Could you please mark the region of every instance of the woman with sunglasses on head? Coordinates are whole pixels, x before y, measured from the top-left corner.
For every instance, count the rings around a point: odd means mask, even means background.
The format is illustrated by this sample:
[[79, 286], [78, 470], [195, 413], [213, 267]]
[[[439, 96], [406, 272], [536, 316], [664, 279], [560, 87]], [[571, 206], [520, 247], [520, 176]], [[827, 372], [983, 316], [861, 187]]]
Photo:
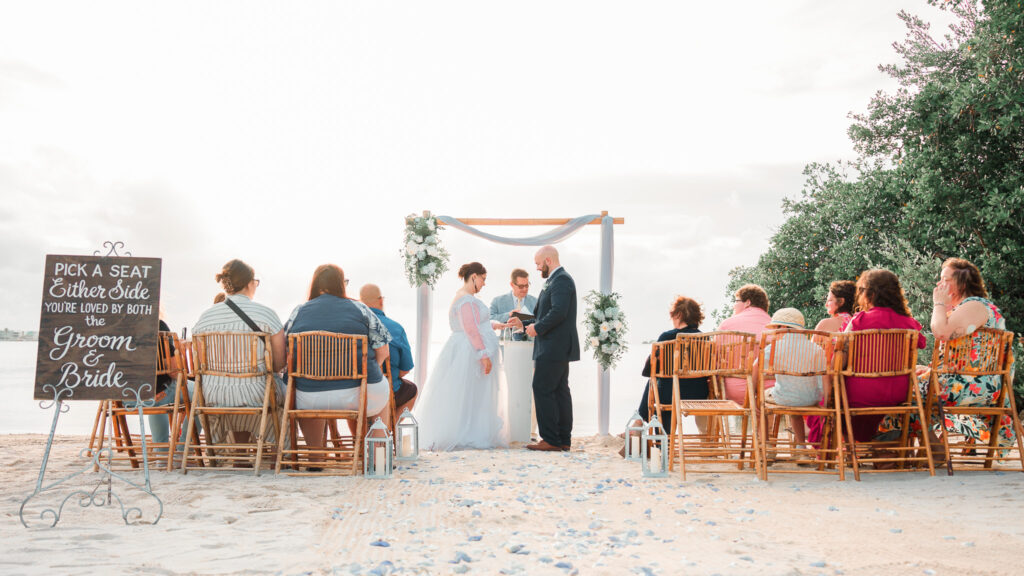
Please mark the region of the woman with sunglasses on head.
[[452, 333], [434, 364], [435, 367], [422, 391], [414, 413], [420, 424], [420, 443], [426, 450], [445, 451], [468, 448], [483, 449], [507, 446], [509, 436], [505, 406], [499, 390], [499, 378], [494, 366], [498, 351], [498, 340], [491, 326], [489, 308], [476, 296], [486, 284], [487, 271], [478, 261], [462, 265], [458, 274], [463, 283], [449, 309], [449, 323]]
[[[216, 303], [202, 314], [192, 330], [195, 335], [210, 332], [249, 332], [253, 330], [241, 314], [245, 315], [263, 332], [270, 334], [272, 365], [270, 369], [276, 373], [285, 367], [285, 337], [282, 323], [274, 310], [263, 304], [254, 301], [256, 290], [260, 283], [252, 267], [240, 260], [234, 259], [225, 264], [215, 278], [221, 285], [227, 300]], [[257, 407], [263, 405], [266, 381], [263, 376], [244, 379], [215, 376], [205, 376], [202, 381], [203, 398], [207, 406], [244, 407]], [[251, 415], [229, 415], [210, 419], [212, 436], [219, 443], [228, 432], [234, 432], [236, 442], [246, 443], [246, 436], [257, 437], [260, 417]], [[283, 382], [275, 373], [277, 400], [283, 399]], [[267, 425], [267, 441], [273, 441], [273, 426]], [[263, 371], [263, 351], [260, 347], [258, 367]], [[232, 305], [242, 312], [237, 312]]]

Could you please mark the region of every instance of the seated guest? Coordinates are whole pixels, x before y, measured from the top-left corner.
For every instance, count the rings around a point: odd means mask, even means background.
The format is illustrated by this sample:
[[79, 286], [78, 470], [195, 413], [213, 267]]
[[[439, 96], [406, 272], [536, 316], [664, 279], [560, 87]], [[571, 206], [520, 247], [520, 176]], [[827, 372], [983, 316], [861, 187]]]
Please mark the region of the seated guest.
[[[515, 268], [511, 274], [511, 292], [494, 297], [490, 305], [490, 316], [493, 328], [500, 329], [508, 327], [511, 312], [516, 311], [531, 314], [536, 310], [537, 298], [528, 294], [530, 285], [528, 273], [524, 269]], [[513, 333], [513, 340], [523, 340], [527, 337], [523, 331]]]
[[[367, 336], [369, 344], [367, 355], [367, 415], [370, 419], [383, 414], [391, 394], [381, 368], [381, 364], [388, 360], [390, 335], [377, 316], [366, 305], [346, 297], [344, 273], [341, 268], [332, 264], [318, 266], [314, 273], [310, 288], [308, 301], [295, 308], [288, 321], [287, 334], [315, 331], [325, 331], [343, 334]], [[360, 380], [317, 380], [295, 378], [295, 405], [297, 409], [358, 410], [360, 398]], [[299, 419], [299, 426], [309, 447], [324, 447], [327, 422], [323, 419]]]
[[[856, 301], [860, 311], [853, 317], [845, 332], [880, 329], [910, 329], [918, 331], [917, 347], [922, 350], [926, 345], [926, 339], [920, 332], [923, 327], [912, 317], [907, 305], [906, 298], [897, 276], [888, 270], [874, 269], [862, 273], [856, 284]], [[871, 378], [865, 377], [850, 377], [845, 379], [847, 397], [850, 407], [892, 406], [901, 404], [906, 401], [908, 389], [908, 379], [904, 376]], [[869, 441], [877, 435], [882, 415], [864, 415], [853, 418], [853, 436], [858, 441]], [[865, 358], [869, 363], [871, 358]]]
[[415, 384], [405, 378], [414, 366], [412, 350], [404, 329], [398, 322], [388, 317], [383, 310], [384, 298], [379, 287], [374, 284], [366, 284], [360, 290], [360, 301], [372, 310], [388, 331], [391, 337], [391, 341], [389, 345], [389, 359], [393, 381], [392, 385], [397, 415], [401, 415], [402, 411], [407, 408], [411, 411], [417, 395], [417, 388]]
[[[999, 309], [988, 298], [987, 290], [978, 268], [969, 261], [958, 258], [949, 258], [942, 265], [939, 281], [933, 291], [933, 307], [930, 325], [936, 340], [952, 340], [974, 333], [978, 327], [984, 327], [1005, 330], [1005, 321]], [[939, 374], [938, 379], [939, 387], [937, 399], [946, 406], [992, 406], [1003, 388], [999, 375], [968, 376], [956, 374]], [[960, 435], [981, 445], [989, 445], [991, 431], [988, 418], [971, 414], [945, 414], [945, 427], [950, 434]], [[1016, 434], [1010, 416], [1003, 416], [997, 442], [1001, 448], [1011, 448], [1016, 442]], [[980, 355], [981, 341], [972, 342], [970, 361], [979, 369], [983, 360]], [[899, 430], [898, 422], [887, 418], [882, 430]], [[939, 441], [936, 435], [940, 425], [936, 422], [930, 436], [933, 444]], [[922, 394], [927, 394], [928, 380], [920, 380], [919, 384]], [[913, 418], [912, 429], [921, 429], [918, 420]], [[1009, 405], [1010, 400], [1008, 396], [1002, 399], [1003, 405]]]
[[[763, 288], [754, 284], [747, 284], [738, 289], [734, 295], [734, 314], [719, 325], [718, 330], [725, 331], [739, 331], [759, 335], [771, 320], [771, 316], [767, 312], [769, 304], [768, 296]], [[747, 395], [746, 386], [746, 380], [742, 378], [724, 378], [727, 398], [742, 406], [746, 404]]]
[[[263, 348], [258, 349], [258, 369], [278, 372], [285, 367], [285, 336], [279, 317], [271, 308], [253, 301], [260, 280], [256, 278], [252, 267], [240, 260], [235, 259], [227, 262], [215, 278], [222, 286], [226, 299], [203, 312], [193, 328], [194, 335], [210, 332], [253, 332], [242, 315], [246, 316], [263, 331], [270, 334], [272, 367], [265, 367]], [[263, 405], [266, 381], [263, 376], [242, 379], [217, 376], [204, 376], [202, 380], [203, 397], [207, 406], [244, 407], [258, 407]], [[221, 442], [230, 431], [236, 443], [246, 443], [248, 437], [255, 438], [259, 431], [260, 415], [231, 415], [210, 418], [211, 432], [215, 442]], [[283, 382], [275, 375], [278, 400], [283, 399]], [[268, 424], [266, 440], [273, 441], [273, 426]], [[229, 301], [240, 310], [241, 314], [229, 306]]]
[[[660, 334], [657, 341], [661, 342], [674, 340], [679, 333], [687, 334], [700, 333], [699, 326], [705, 317], [698, 302], [684, 296], [677, 296], [669, 310], [670, 318], [674, 328]], [[698, 400], [707, 399], [709, 393], [707, 377], [680, 379], [679, 399], [688, 400]], [[638, 412], [645, 421], [649, 420], [648, 400], [650, 391], [651, 359], [649, 355], [641, 375], [648, 378]], [[657, 378], [658, 396], [662, 404], [671, 403], [673, 384], [673, 378]], [[671, 411], [662, 411], [659, 417], [666, 431], [670, 431], [671, 421]], [[702, 432], [705, 430], [705, 418], [698, 418], [697, 423]]]
[[[786, 334], [772, 343], [768, 343], [763, 353], [763, 361], [767, 363], [773, 352], [773, 346], [776, 360], [773, 366], [778, 370], [797, 372], [823, 371], [826, 366], [824, 349], [806, 337], [799, 334]], [[823, 390], [821, 377], [779, 374], [775, 376], [775, 385], [765, 390], [765, 401], [783, 406], [800, 407], [817, 405], [821, 399]], [[786, 328], [805, 329], [805, 322], [803, 314], [795, 308], [781, 308], [773, 314], [766, 330]], [[805, 428], [803, 418], [790, 416], [790, 420], [795, 443], [800, 445], [805, 443]], [[785, 363], [790, 359], [796, 359], [798, 363]]]
[[827, 332], [843, 332], [852, 318], [855, 293], [855, 283], [847, 280], [839, 280], [830, 284], [825, 308], [829, 315], [816, 325], [815, 330]]

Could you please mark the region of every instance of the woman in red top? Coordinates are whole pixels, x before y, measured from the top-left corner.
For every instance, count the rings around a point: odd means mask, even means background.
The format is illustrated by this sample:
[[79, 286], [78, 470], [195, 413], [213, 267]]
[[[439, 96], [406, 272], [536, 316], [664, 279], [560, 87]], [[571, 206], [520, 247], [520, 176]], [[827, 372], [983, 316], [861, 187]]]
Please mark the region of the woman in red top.
[[[911, 315], [898, 277], [892, 272], [882, 269], [873, 269], [862, 273], [856, 284], [856, 300], [860, 312], [854, 316], [847, 327], [845, 332], [879, 329], [912, 329], [918, 331], [917, 347], [922, 350], [926, 344], [925, 337], [921, 333], [922, 327]], [[906, 400], [910, 379], [905, 376], [875, 378], [859, 377], [846, 378], [847, 397], [851, 407], [889, 406], [901, 404]], [[856, 441], [869, 441], [877, 434], [882, 415], [857, 416], [853, 420], [853, 433]]]

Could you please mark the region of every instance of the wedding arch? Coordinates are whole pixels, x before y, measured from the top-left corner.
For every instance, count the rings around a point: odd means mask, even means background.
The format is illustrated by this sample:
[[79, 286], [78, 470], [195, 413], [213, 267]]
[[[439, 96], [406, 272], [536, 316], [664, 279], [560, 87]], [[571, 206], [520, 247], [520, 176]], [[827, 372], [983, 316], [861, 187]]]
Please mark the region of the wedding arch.
[[[541, 246], [558, 243], [570, 237], [587, 225], [601, 225], [601, 243], [599, 289], [602, 294], [611, 294], [614, 262], [613, 237], [613, 227], [617, 224], [624, 224], [624, 218], [612, 218], [605, 210], [598, 214], [591, 214], [569, 219], [516, 219], [494, 218], [457, 218], [445, 215], [434, 216], [438, 226], [449, 226], [496, 243], [515, 246]], [[431, 325], [431, 299], [433, 288], [428, 284], [422, 284], [418, 286], [417, 303], [416, 353], [415, 372], [416, 383], [422, 383], [426, 381]], [[609, 430], [610, 388], [610, 372], [598, 364], [598, 433], [607, 435]], [[556, 226], [551, 230], [535, 236], [514, 238], [495, 235], [479, 230], [477, 226]], [[430, 212], [424, 212], [426, 218]]]

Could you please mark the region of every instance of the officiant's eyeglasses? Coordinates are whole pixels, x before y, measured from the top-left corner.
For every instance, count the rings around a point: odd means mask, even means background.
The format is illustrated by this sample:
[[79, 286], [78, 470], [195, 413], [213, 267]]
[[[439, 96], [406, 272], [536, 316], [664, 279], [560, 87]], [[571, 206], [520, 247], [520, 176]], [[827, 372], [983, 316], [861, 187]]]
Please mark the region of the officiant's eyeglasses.
[[521, 289], [524, 288], [528, 288], [530, 285], [530, 283], [528, 282], [524, 284], [515, 284], [516, 287]]

